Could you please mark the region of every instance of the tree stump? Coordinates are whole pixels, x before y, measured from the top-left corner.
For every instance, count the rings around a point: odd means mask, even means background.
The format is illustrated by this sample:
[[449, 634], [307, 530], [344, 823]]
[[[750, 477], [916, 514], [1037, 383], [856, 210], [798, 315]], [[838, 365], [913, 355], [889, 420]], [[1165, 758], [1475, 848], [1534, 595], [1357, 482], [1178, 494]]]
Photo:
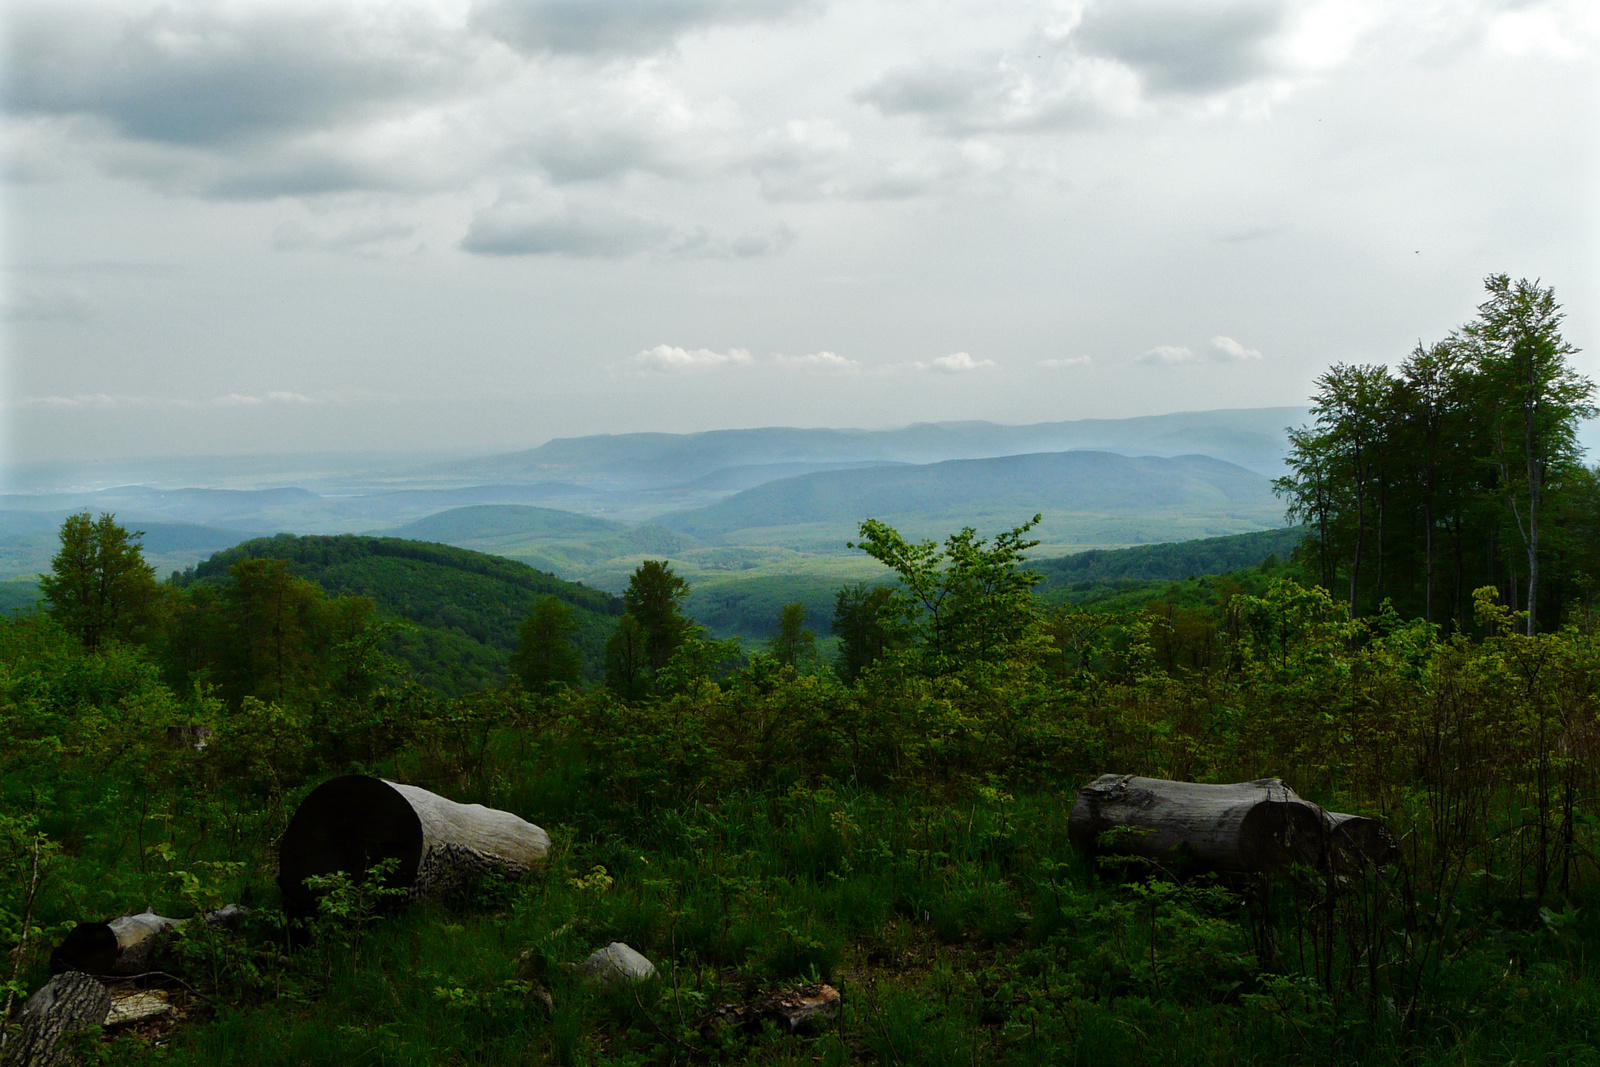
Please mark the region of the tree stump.
[[111, 998], [105, 986], [95, 978], [82, 972], [70, 971], [55, 976], [24, 1003], [19, 1013], [20, 1030], [7, 1041], [3, 1061], [4, 1067], [55, 1067], [72, 1062], [71, 1049], [62, 1045], [62, 1038], [73, 1032], [104, 1024], [111, 1009]]
[[396, 859], [399, 866], [386, 880], [387, 887], [409, 889], [414, 897], [447, 894], [475, 871], [496, 870], [515, 877], [534, 871], [548, 854], [549, 838], [544, 830], [512, 814], [475, 804], [460, 804], [419, 788], [359, 774], [332, 779], [313, 790], [300, 804], [280, 842], [278, 883], [287, 912], [303, 916], [316, 912], [316, 897], [305, 885], [305, 878], [342, 871], [358, 878], [381, 860]]
[[[1329, 812], [1298, 796], [1281, 779], [1270, 778], [1244, 783], [1210, 785], [1106, 774], [1083, 788], [1069, 816], [1069, 835], [1075, 848], [1090, 856], [1102, 851], [1147, 858], [1178, 874], [1205, 870], [1248, 875], [1301, 863], [1319, 868], [1329, 861], [1384, 863], [1393, 857], [1393, 841], [1379, 821]], [[1112, 846], [1102, 842], [1103, 833], [1125, 829]]]

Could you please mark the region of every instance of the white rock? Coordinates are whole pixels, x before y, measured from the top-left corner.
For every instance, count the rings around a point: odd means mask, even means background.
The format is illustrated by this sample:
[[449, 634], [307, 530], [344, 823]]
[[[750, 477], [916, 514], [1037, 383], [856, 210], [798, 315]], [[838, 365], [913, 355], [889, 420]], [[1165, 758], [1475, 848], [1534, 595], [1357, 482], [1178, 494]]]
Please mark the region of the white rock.
[[577, 967], [590, 981], [606, 984], [617, 982], [635, 982], [645, 980], [656, 976], [656, 968], [646, 957], [624, 943], [615, 942], [593, 953]]

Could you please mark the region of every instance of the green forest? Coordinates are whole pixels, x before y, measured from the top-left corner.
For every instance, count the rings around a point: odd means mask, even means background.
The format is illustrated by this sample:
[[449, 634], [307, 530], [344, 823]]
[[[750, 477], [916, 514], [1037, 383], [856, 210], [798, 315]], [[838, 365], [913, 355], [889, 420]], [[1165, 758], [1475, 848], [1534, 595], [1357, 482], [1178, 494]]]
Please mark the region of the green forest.
[[[668, 560], [644, 560], [619, 598], [486, 554], [391, 538], [283, 536], [248, 542], [162, 581], [112, 514], [67, 518], [39, 609], [0, 621], [0, 914], [9, 1056], [21, 1045], [18, 1007], [51, 978], [71, 931], [143, 910], [187, 920], [240, 904], [239, 922], [186, 921], [124, 985], [159, 993], [170, 1009], [135, 1024], [90, 1027], [63, 1038], [62, 1053], [84, 1063], [145, 1064], [1431, 1064], [1600, 1064], [1600, 491], [1573, 438], [1595, 391], [1573, 368], [1552, 291], [1496, 276], [1471, 322], [1390, 370], [1341, 364], [1321, 377], [1280, 489], [1293, 530], [1033, 563], [1037, 516], [989, 538], [968, 528], [923, 541], [864, 515], [850, 546], [883, 566], [881, 580], [793, 598], [754, 601], [771, 619], [765, 641], [717, 638], [692, 616], [692, 591]], [[527, 878], [481, 870], [444, 895], [411, 899], [384, 862], [309, 880], [310, 909], [285, 906], [278, 849], [302, 799], [331, 778], [370, 774], [522, 817], [549, 832], [549, 853]], [[1154, 861], [1120, 830], [1074, 846], [1068, 822], [1082, 787], [1107, 773], [1204, 784], [1276, 778], [1324, 809], [1382, 820], [1393, 850], [1239, 871], [1209, 870], [1188, 851]], [[753, 1007], [824, 983], [840, 993], [837, 1010], [792, 1033]], [[572, 965], [619, 941], [655, 964], [647, 980], [597, 984]]]

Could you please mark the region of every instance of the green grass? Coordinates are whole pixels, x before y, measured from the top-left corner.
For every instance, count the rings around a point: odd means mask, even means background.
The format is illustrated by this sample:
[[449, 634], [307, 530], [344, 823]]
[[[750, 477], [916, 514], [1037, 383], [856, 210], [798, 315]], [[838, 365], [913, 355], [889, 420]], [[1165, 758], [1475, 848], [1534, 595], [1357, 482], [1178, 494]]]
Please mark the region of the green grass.
[[[895, 796], [829, 784], [660, 808], [643, 818], [575, 785], [593, 772], [526, 740], [511, 741], [505, 785], [468, 798], [507, 808], [554, 828], [555, 849], [544, 876], [521, 885], [484, 884], [455, 904], [418, 905], [369, 924], [359, 942], [299, 948], [268, 980], [294, 994], [247, 1003], [177, 1032], [161, 1062], [269, 1067], [303, 1063], [466, 1064], [808, 1063], [997, 1064], [1083, 1063], [1236, 1064], [1595, 1062], [1600, 984], [1573, 960], [1600, 947], [1600, 924], [1590, 923], [1573, 943], [1518, 929], [1478, 952], [1453, 994], [1461, 1003], [1402, 1044], [1396, 1022], [1264, 974], [1256, 964], [1239, 897], [1217, 887], [1103, 882], [1074, 855], [1066, 835], [1072, 788], [1023, 796]], [[818, 980], [832, 982], [845, 997], [842, 1015], [808, 1035], [709, 1033], [700, 1025], [710, 1010], [776, 988]], [[565, 967], [613, 940], [625, 941], [656, 962], [658, 979], [623, 990], [590, 988]], [[135, 1040], [113, 1043], [113, 1059], [140, 1059]]]

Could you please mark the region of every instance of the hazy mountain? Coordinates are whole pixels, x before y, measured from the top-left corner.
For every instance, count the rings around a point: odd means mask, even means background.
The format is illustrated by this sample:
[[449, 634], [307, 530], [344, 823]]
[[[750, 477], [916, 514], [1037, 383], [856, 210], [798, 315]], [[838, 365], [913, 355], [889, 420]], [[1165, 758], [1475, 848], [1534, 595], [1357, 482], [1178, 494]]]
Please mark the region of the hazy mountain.
[[1147, 455], [1207, 454], [1265, 474], [1277, 474], [1286, 450], [1285, 427], [1304, 423], [1307, 411], [1300, 407], [1204, 411], [1114, 420], [1095, 419], [1013, 426], [984, 422], [923, 423], [892, 430], [766, 428], [682, 434], [647, 433], [560, 438], [526, 451], [443, 465], [434, 470], [479, 480], [532, 481], [553, 480], [598, 483], [621, 487], [681, 485], [726, 469], [785, 465], [884, 462], [923, 464], [944, 460], [1084, 449]]
[[1265, 476], [1208, 456], [1130, 457], [1101, 452], [1064, 452], [815, 473], [764, 484], [711, 506], [661, 517], [659, 524], [704, 540], [792, 544], [829, 538], [841, 545], [862, 518], [877, 517], [918, 536], [939, 536], [969, 524], [991, 533], [1042, 511], [1049, 523], [1039, 531], [1052, 542], [1113, 543], [1173, 539], [1145, 533], [1164, 525], [1219, 534], [1281, 525], [1283, 509]]
[[[569, 576], [591, 577], [590, 567], [614, 560], [631, 561], [644, 556], [675, 556], [694, 544], [693, 539], [658, 526], [630, 524], [558, 510], [537, 507], [484, 505], [454, 509], [396, 528], [388, 535], [416, 540], [437, 542], [518, 559], [538, 568]], [[622, 562], [615, 569], [632, 570], [633, 562]]]

